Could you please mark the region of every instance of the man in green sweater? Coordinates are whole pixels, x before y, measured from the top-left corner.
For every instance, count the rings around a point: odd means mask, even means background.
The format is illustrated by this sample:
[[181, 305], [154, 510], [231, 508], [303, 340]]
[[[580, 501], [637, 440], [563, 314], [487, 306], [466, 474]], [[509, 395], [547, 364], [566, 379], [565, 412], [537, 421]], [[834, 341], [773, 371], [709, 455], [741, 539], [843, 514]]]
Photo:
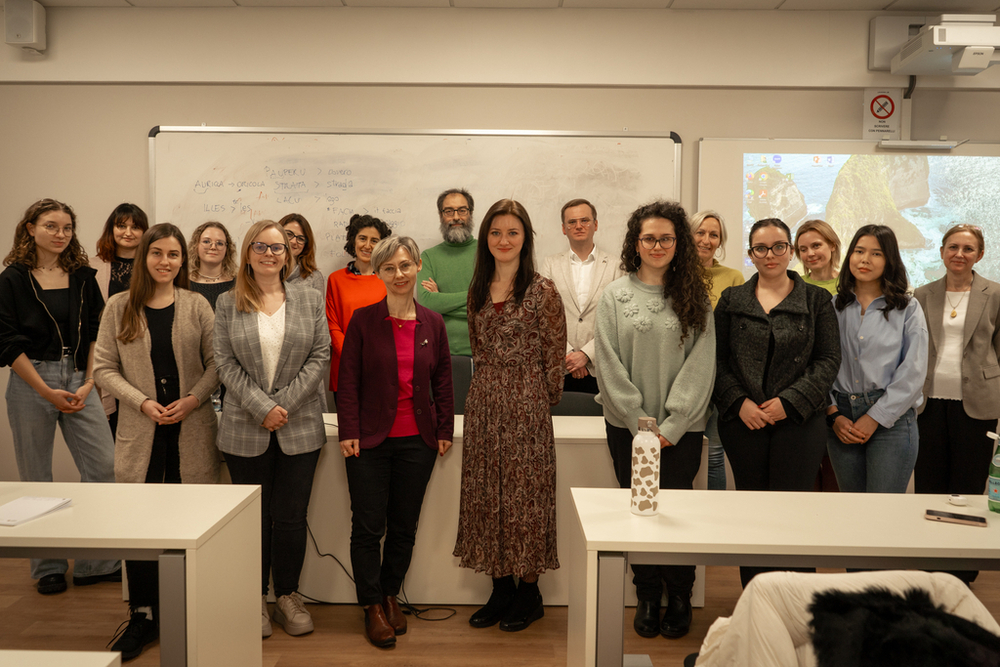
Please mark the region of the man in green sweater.
[[445, 242], [426, 250], [421, 254], [422, 268], [418, 276], [419, 281], [417, 298], [420, 304], [442, 315], [445, 323], [452, 355], [472, 356], [468, 327], [467, 298], [475, 263], [477, 241], [473, 234], [473, 198], [466, 190], [452, 188], [440, 194], [437, 201], [441, 232]]

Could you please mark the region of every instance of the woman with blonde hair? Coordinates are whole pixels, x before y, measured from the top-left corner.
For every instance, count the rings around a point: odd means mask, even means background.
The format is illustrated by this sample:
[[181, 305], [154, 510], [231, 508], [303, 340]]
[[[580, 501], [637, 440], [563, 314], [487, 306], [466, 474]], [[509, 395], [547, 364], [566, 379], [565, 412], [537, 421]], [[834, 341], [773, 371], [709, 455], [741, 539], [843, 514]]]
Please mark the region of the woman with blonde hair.
[[290, 635], [306, 634], [315, 628], [297, 590], [306, 547], [306, 518], [315, 469], [326, 437], [319, 389], [330, 354], [330, 341], [322, 296], [315, 289], [284, 281], [293, 267], [284, 227], [266, 219], [252, 225], [244, 238], [234, 289], [219, 297], [216, 312], [214, 347], [218, 373], [227, 390], [217, 446], [223, 452], [234, 484], [260, 484], [262, 513], [262, 637], [270, 636], [272, 631], [267, 604], [268, 585], [272, 573], [277, 601], [273, 619]]
[[228, 230], [221, 222], [209, 221], [200, 225], [192, 232], [188, 245], [188, 260], [190, 268], [190, 290], [201, 294], [207, 299], [214, 310], [219, 295], [231, 289], [235, 283], [236, 265], [236, 249]]
[[[114, 444], [107, 420], [97, 397], [90, 394], [94, 385], [93, 356], [104, 300], [86, 253], [77, 239], [75, 212], [66, 204], [45, 198], [29, 206], [15, 229], [13, 247], [3, 262], [6, 267], [0, 275], [0, 365], [11, 367], [5, 399], [19, 476], [22, 481], [52, 481], [52, 454], [57, 423], [78, 467], [83, 482], [112, 482], [114, 478]], [[31, 559], [29, 566], [41, 595], [65, 592], [68, 566], [66, 559]], [[118, 561], [75, 560], [73, 576], [75, 585], [85, 585], [120, 577]]]
[[[218, 384], [212, 343], [214, 316], [207, 301], [188, 290], [187, 260], [184, 235], [176, 226], [168, 223], [155, 225], [144, 234], [136, 254], [139, 264], [134, 269], [129, 291], [111, 297], [104, 312], [95, 355], [95, 379], [119, 401], [121, 416], [115, 451], [115, 478], [118, 483], [215, 483], [219, 476], [219, 457], [215, 444], [217, 421], [210, 398]], [[122, 660], [131, 660], [158, 636], [158, 577], [156, 561], [127, 561], [130, 616], [128, 624], [111, 649], [122, 653]]]
[[837, 281], [841, 259], [841, 245], [839, 237], [830, 225], [822, 220], [815, 219], [804, 222], [797, 229], [793, 246], [796, 257], [803, 263], [804, 274], [803, 278], [804, 282], [826, 289], [834, 297], [837, 293]]

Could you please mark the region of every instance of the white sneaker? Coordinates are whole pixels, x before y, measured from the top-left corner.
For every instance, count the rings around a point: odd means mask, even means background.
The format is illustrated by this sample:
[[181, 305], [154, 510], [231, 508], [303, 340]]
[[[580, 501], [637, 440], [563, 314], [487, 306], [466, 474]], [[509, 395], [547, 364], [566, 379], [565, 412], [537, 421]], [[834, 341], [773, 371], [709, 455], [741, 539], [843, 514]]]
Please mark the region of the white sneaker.
[[287, 634], [294, 636], [305, 634], [313, 631], [314, 627], [311, 615], [306, 609], [301, 596], [296, 591], [289, 595], [278, 597], [273, 620], [282, 626]]
[[270, 637], [272, 633], [272, 629], [269, 612], [267, 604], [267, 595], [262, 595], [262, 638], [266, 638]]

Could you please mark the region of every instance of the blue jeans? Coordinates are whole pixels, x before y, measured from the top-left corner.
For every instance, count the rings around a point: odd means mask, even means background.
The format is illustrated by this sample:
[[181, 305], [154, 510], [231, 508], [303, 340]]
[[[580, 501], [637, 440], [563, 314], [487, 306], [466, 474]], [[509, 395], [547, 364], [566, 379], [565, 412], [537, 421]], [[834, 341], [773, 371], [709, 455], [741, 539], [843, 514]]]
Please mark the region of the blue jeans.
[[709, 417], [705, 429], [705, 436], [708, 440], [708, 458], [707, 489], [712, 490], [726, 490], [727, 484], [725, 462], [725, 452], [721, 440], [718, 427], [718, 409], [711, 403]]
[[[73, 414], [62, 413], [11, 370], [6, 395], [7, 410], [12, 433], [16, 460], [21, 481], [51, 482], [55, 429], [58, 424], [83, 482], [114, 482], [114, 443], [108, 422], [96, 390], [88, 395], [85, 408]], [[32, 361], [35, 369], [49, 387], [74, 392], [84, 383], [85, 372], [73, 370], [73, 356], [66, 356], [60, 361]], [[77, 559], [74, 566], [74, 577], [81, 577], [108, 574], [118, 569], [118, 560], [81, 560]], [[36, 579], [53, 574], [65, 574], [69, 568], [65, 559], [31, 559], [31, 576]]]
[[[905, 493], [918, 453], [919, 434], [915, 409], [911, 408], [902, 415], [890, 429], [879, 425], [866, 444], [844, 444], [829, 428], [828, 449], [840, 490], [844, 492]], [[867, 393], [849, 394], [834, 392], [838, 409], [850, 420], [855, 421], [868, 412], [885, 390], [876, 390]]]

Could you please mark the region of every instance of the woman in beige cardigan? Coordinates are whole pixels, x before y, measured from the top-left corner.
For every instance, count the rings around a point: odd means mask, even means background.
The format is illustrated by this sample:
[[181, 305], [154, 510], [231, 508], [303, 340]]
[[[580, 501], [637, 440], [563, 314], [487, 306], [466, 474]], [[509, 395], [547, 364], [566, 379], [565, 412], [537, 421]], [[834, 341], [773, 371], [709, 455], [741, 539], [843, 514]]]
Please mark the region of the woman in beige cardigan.
[[[213, 350], [214, 314], [206, 298], [189, 291], [185, 239], [178, 228], [168, 223], [154, 226], [141, 239], [129, 291], [111, 297], [104, 311], [96, 345], [94, 379], [119, 400], [121, 411], [115, 455], [115, 476], [118, 483], [211, 483], [218, 480], [219, 456], [215, 446], [217, 422], [209, 397], [218, 385]], [[135, 657], [158, 636], [157, 623], [158, 581], [155, 561], [128, 561], [127, 566], [131, 615], [127, 626], [111, 649], [122, 652], [123, 661]]]

